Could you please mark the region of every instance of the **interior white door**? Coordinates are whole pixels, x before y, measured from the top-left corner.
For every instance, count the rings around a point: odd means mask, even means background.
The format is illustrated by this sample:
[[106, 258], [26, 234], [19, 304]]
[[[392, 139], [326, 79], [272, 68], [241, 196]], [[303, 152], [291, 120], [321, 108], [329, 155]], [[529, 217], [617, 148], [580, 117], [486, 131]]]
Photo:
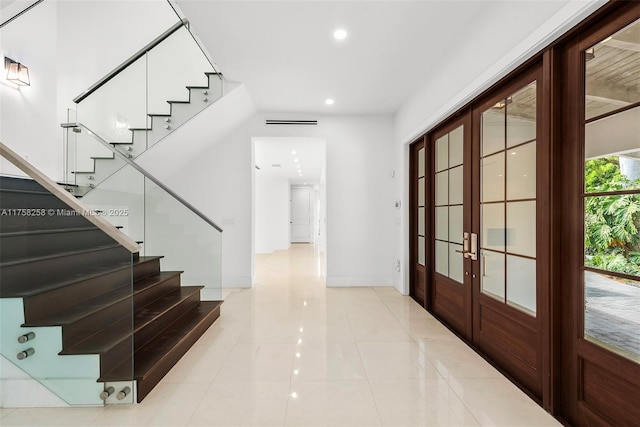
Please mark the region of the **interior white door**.
[[308, 243], [312, 241], [311, 230], [311, 189], [307, 187], [291, 187], [291, 214], [290, 218], [291, 226], [291, 243]]

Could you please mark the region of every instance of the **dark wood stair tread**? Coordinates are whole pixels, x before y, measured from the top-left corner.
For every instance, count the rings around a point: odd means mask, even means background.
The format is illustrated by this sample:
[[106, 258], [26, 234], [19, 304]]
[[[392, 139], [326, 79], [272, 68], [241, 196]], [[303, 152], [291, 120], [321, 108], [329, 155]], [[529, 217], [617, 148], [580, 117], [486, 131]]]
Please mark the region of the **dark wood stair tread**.
[[[134, 379], [143, 380], [162, 365], [164, 359], [168, 358], [172, 350], [177, 349], [181, 352], [180, 357], [193, 345], [189, 343], [187, 348], [179, 348], [186, 345], [189, 337], [198, 326], [208, 320], [213, 321], [212, 316], [218, 317], [217, 309], [222, 305], [222, 301], [201, 301], [198, 305], [170, 325], [144, 346], [134, 353]], [[130, 364], [126, 363], [120, 365], [98, 381], [114, 381], [130, 379]]]
[[63, 350], [60, 354], [100, 354], [106, 352], [120, 343], [125, 340], [130, 339], [132, 335], [149, 325], [156, 319], [200, 291], [204, 287], [200, 286], [183, 286], [174, 291], [135, 311], [133, 321], [129, 315], [122, 319], [71, 347]]
[[176, 272], [162, 272], [157, 275], [142, 279], [133, 283], [133, 291], [130, 283], [122, 286], [111, 291], [106, 295], [102, 294], [90, 299], [85, 300], [65, 310], [49, 315], [45, 318], [37, 320], [29, 320], [25, 322], [24, 326], [40, 326], [55, 325], [62, 326], [71, 324], [89, 316], [99, 311], [108, 309], [110, 305], [129, 299], [134, 295], [153, 287], [183, 273], [178, 271]]
[[134, 267], [139, 264], [143, 264], [149, 262], [162, 258], [162, 256], [150, 256], [148, 257], [134, 257], [133, 262], [129, 261], [95, 268], [74, 275], [67, 280], [56, 282], [43, 282], [39, 287], [33, 287], [28, 290], [21, 288], [13, 289], [9, 289], [5, 286], [0, 286], [0, 297], [27, 297], [50, 291], [79, 282], [92, 279], [120, 270]]

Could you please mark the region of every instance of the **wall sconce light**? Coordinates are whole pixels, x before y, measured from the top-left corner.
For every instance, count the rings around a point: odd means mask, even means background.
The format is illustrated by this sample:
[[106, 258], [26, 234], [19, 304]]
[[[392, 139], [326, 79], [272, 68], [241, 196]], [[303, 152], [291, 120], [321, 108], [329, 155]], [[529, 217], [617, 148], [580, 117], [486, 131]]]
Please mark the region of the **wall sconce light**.
[[30, 81], [28, 69], [26, 66], [20, 63], [9, 58], [5, 57], [5, 68], [7, 71], [6, 80], [15, 84], [22, 86], [30, 86]]

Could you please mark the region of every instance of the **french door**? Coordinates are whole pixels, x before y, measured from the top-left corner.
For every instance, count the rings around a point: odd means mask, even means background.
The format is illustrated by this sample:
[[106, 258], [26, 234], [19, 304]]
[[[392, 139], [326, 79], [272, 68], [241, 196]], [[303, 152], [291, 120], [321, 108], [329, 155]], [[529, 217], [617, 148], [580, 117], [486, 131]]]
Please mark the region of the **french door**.
[[433, 210], [427, 247], [432, 256], [427, 265], [433, 266], [427, 274], [432, 311], [452, 329], [487, 355], [497, 365], [541, 401], [543, 385], [543, 360], [547, 351], [540, 313], [546, 313], [548, 283], [548, 178], [547, 139], [541, 129], [541, 64], [538, 64], [467, 111], [430, 134], [427, 140], [430, 156], [426, 173], [431, 185], [431, 196], [427, 203]]
[[558, 154], [563, 166], [557, 169], [563, 183], [558, 196], [563, 202], [562, 220], [558, 229], [562, 244], [562, 262], [555, 275], [564, 285], [561, 296], [563, 317], [562, 390], [562, 410], [572, 423], [579, 425], [638, 426], [640, 419], [640, 3], [628, 2], [622, 5], [622, 13], [613, 13], [568, 42], [564, 74], [571, 77], [565, 86], [563, 98], [573, 100], [565, 104], [564, 115], [568, 124], [563, 130], [564, 144]]
[[437, 315], [461, 336], [469, 340], [471, 336], [472, 306], [472, 262], [478, 260], [472, 253], [477, 250], [477, 234], [472, 231], [472, 222], [471, 147], [471, 131], [470, 114], [464, 114], [430, 135], [429, 142], [431, 155], [429, 173], [432, 197], [429, 204], [432, 208], [431, 238], [429, 244], [432, 256], [429, 263], [432, 267], [429, 275], [430, 281], [431, 309]]
[[548, 352], [548, 336], [543, 333], [548, 318], [549, 260], [549, 217], [548, 213], [549, 183], [548, 139], [542, 126], [545, 117], [541, 105], [543, 89], [542, 63], [537, 64], [479, 104], [472, 112], [474, 125], [473, 144], [473, 169], [472, 188], [473, 232], [478, 234], [478, 258], [472, 267], [473, 343], [536, 398], [542, 402], [544, 380], [543, 369]]

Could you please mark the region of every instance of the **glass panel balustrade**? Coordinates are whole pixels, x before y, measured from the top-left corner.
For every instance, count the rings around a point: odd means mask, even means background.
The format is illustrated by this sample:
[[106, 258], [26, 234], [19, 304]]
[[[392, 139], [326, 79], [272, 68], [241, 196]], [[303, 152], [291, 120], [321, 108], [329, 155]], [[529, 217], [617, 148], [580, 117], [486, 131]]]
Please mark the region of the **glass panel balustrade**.
[[[181, 21], [149, 45], [84, 92], [75, 98], [75, 114], [72, 123], [82, 123], [126, 156], [135, 159], [155, 144], [171, 136], [180, 127], [222, 96], [222, 79], [185, 23]], [[73, 139], [79, 140], [75, 146], [78, 150], [74, 155], [75, 164], [67, 160], [66, 182], [72, 185], [86, 185], [87, 172], [91, 172], [93, 185], [112, 173], [106, 162], [93, 162], [110, 154], [101, 146], [78, 136], [68, 135]]]

